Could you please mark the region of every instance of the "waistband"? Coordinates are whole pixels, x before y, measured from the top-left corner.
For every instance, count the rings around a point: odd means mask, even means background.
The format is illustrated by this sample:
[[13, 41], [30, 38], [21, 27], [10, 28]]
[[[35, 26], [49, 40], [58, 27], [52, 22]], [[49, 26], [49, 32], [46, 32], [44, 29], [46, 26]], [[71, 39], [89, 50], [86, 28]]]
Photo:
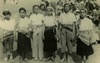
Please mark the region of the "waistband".
[[52, 29], [55, 33], [55, 26], [49, 26], [51, 27], [46, 26], [45, 29], [45, 31], [48, 30]]
[[55, 26], [45, 26], [45, 28], [55, 28]]
[[62, 28], [63, 28], [72, 32], [73, 32], [73, 25], [71, 24], [62, 24]]

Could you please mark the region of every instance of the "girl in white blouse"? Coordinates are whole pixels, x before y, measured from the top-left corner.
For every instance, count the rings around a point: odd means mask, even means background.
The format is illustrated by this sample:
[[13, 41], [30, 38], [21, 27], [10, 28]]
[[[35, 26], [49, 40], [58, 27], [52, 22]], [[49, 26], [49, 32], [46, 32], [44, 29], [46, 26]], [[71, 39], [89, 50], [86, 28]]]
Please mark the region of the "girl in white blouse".
[[31, 46], [30, 35], [31, 33], [30, 32], [31, 20], [27, 17], [26, 16], [26, 9], [22, 7], [22, 8], [19, 9], [20, 19], [17, 25], [18, 36], [17, 49], [18, 55], [20, 56], [19, 60], [20, 58], [20, 62], [23, 61], [27, 62], [27, 57], [26, 57], [28, 52], [31, 52]]
[[91, 39], [93, 27], [93, 24], [91, 20], [86, 17], [87, 12], [86, 9], [81, 9], [80, 11], [81, 15], [80, 13], [80, 18], [78, 22], [79, 28], [78, 36], [77, 43], [77, 54], [81, 56], [82, 60], [83, 63], [87, 63], [88, 57], [90, 55], [94, 53], [92, 52], [94, 52], [92, 47], [91, 44]]
[[43, 20], [45, 28], [44, 31], [44, 51], [47, 55], [46, 61], [52, 60], [53, 62], [55, 58], [55, 56], [54, 58], [55, 52], [57, 49], [57, 41], [55, 35], [56, 35], [56, 31], [55, 26], [57, 26], [57, 23], [55, 19], [56, 19], [53, 15], [54, 9], [50, 6], [48, 7], [47, 8], [46, 12], [47, 14], [44, 18]]
[[43, 22], [42, 24], [44, 16], [41, 14], [39, 12], [40, 8], [39, 10], [39, 5], [34, 5], [33, 8], [33, 13], [30, 17], [30, 18], [32, 22], [33, 33], [32, 37], [33, 35], [32, 46], [32, 51], [34, 59], [35, 60], [39, 60], [37, 59], [42, 60], [43, 60], [43, 43], [42, 39], [43, 33]]
[[0, 28], [1, 28], [3, 32], [2, 33], [2, 37], [1, 41], [3, 44], [4, 49], [3, 47], [4, 51], [6, 58], [5, 56], [4, 60], [8, 60], [8, 56], [10, 56], [9, 60], [10, 59], [13, 59], [13, 54], [12, 56], [13, 50], [13, 45], [15, 34], [14, 32], [15, 28], [15, 20], [11, 18], [11, 12], [8, 10], [4, 10], [6, 11], [3, 11], [4, 20], [3, 18], [2, 21], [0, 23]]

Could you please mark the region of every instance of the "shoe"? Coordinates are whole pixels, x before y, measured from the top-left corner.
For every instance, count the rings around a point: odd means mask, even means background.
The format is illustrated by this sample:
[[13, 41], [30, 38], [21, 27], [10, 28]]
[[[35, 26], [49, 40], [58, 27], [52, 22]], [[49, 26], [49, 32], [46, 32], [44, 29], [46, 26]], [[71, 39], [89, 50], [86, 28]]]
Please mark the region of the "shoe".
[[26, 57], [24, 63], [29, 63], [27, 58]]
[[36, 57], [33, 59], [36, 61], [39, 59]]
[[64, 62], [66, 58], [66, 57], [65, 56], [59, 61]]
[[22, 63], [22, 58], [20, 56], [19, 61], [19, 63]]
[[49, 58], [47, 58], [46, 57], [45, 62], [47, 62], [51, 59]]
[[55, 60], [55, 59], [56, 58], [52, 57], [50, 58], [53, 63]]
[[13, 56], [9, 56], [11, 57], [8, 59], [12, 60], [13, 58]]
[[9, 59], [6, 57], [3, 59], [6, 61]]
[[39, 58], [40, 61], [44, 60], [42, 59], [44, 58]]

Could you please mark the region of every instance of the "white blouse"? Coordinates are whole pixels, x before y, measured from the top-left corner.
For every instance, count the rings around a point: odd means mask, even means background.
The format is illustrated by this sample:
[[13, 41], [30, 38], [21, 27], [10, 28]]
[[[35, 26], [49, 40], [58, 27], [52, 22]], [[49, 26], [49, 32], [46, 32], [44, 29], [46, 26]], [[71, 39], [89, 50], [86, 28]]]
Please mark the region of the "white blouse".
[[32, 25], [42, 25], [42, 23], [44, 16], [41, 14], [33, 14], [30, 16], [31, 22], [32, 20]]
[[23, 18], [22, 17], [19, 21], [18, 25], [18, 29], [22, 30], [27, 29], [28, 29], [31, 23], [31, 20], [27, 17]]
[[89, 30], [93, 29], [93, 24], [91, 20], [87, 18], [83, 18], [85, 19], [82, 19], [79, 25], [79, 30], [82, 31]]
[[72, 24], [77, 21], [75, 15], [72, 13], [70, 12], [66, 14], [64, 13], [63, 12], [60, 16], [59, 21], [61, 24]]
[[49, 26], [53, 26], [57, 24], [56, 21], [55, 17], [53, 16], [45, 16], [43, 20], [45, 25], [46, 26], [51, 27]]
[[12, 31], [14, 31], [16, 23], [14, 19], [10, 19], [9, 21], [7, 20], [1, 20], [0, 23], [0, 27], [5, 30]]

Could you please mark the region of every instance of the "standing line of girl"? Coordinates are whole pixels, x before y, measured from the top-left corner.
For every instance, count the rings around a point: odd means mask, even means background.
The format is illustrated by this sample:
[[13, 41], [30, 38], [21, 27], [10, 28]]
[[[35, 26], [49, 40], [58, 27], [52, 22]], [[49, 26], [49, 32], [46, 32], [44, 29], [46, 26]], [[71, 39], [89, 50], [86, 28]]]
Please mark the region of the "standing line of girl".
[[[0, 38], [2, 42], [4, 48], [5, 56], [4, 60], [13, 59], [13, 54], [12, 56], [13, 50], [13, 42], [16, 41], [17, 41], [17, 52], [19, 56], [19, 61], [21, 62], [23, 61], [28, 62], [27, 53], [32, 51], [32, 57], [35, 61], [39, 60], [42, 61], [45, 57], [45, 60], [46, 62], [50, 60], [54, 62], [55, 61], [57, 48], [58, 47], [57, 42], [61, 42], [61, 50], [62, 58], [60, 58], [60, 59], [62, 63], [67, 60], [67, 62], [69, 62], [68, 57], [72, 58], [72, 49], [74, 44], [77, 39], [77, 52], [76, 50], [77, 55], [80, 55], [82, 59], [82, 62], [86, 63], [89, 55], [93, 54], [94, 50], [93, 52], [92, 44], [96, 43], [100, 41], [98, 34], [94, 30], [94, 24], [92, 23], [96, 23], [96, 19], [93, 18], [92, 20], [89, 18], [87, 18], [87, 10], [83, 8], [83, 9], [80, 10], [80, 14], [78, 13], [77, 13], [78, 15], [76, 19], [76, 15], [71, 11], [72, 9], [71, 4], [67, 3], [65, 3], [63, 7], [59, 6], [59, 4], [55, 10], [52, 6], [46, 6], [45, 2], [42, 2], [41, 5], [34, 5], [32, 8], [32, 13], [28, 18], [27, 15], [27, 10], [23, 7], [22, 6], [19, 10], [19, 14], [20, 18], [16, 23], [15, 20], [11, 19], [11, 13], [9, 10], [5, 10], [3, 13], [4, 17], [4, 20], [0, 21], [0, 28], [1, 28], [3, 32], [2, 38]], [[96, 37], [95, 39], [93, 36], [94, 34]], [[16, 33], [18, 33], [18, 36], [16, 36]], [[72, 62], [70, 63], [74, 63], [73, 59]], [[99, 25], [98, 23], [97, 27]], [[68, 56], [66, 54], [67, 52]], [[96, 24], [95, 27], [96, 29]], [[58, 40], [60, 41], [57, 41]]]

